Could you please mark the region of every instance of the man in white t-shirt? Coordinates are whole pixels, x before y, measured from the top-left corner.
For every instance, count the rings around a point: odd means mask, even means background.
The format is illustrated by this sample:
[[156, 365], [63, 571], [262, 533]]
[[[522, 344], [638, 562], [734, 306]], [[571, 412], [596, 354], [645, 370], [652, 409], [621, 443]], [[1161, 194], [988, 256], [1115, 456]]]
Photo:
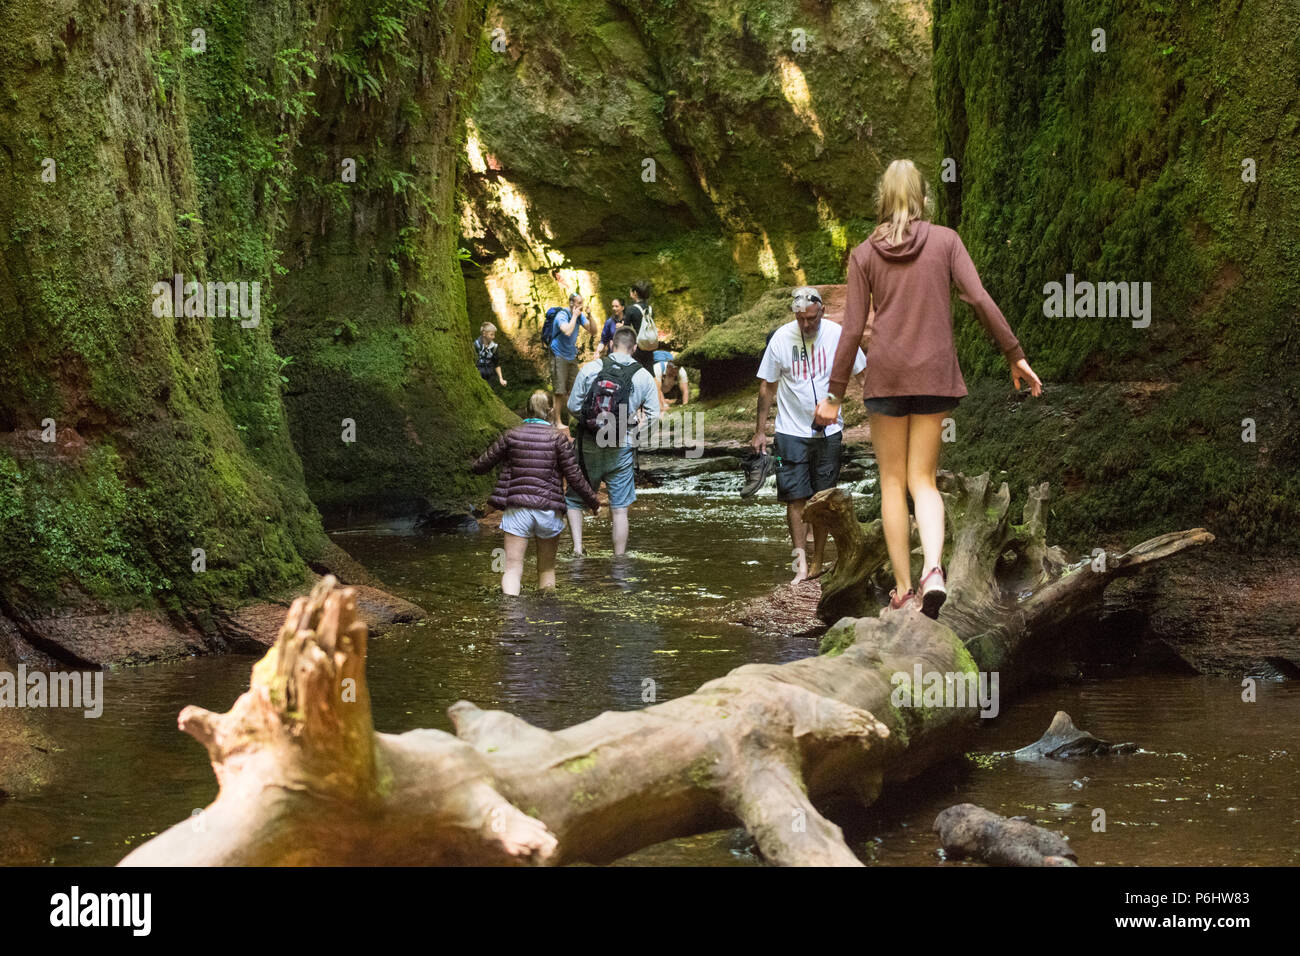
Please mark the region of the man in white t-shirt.
[[[778, 499], [787, 504], [787, 518], [793, 545], [795, 583], [820, 573], [826, 536], [822, 528], [815, 532], [812, 565], [807, 562], [805, 545], [807, 532], [803, 519], [804, 505], [814, 493], [836, 486], [840, 465], [842, 416], [833, 424], [821, 427], [814, 424], [814, 410], [828, 392], [831, 367], [842, 332], [839, 323], [823, 321], [824, 305], [815, 287], [799, 287], [793, 291], [792, 309], [797, 317], [772, 334], [756, 375], [761, 380], [756, 429], [752, 444], [756, 453], [765, 453], [768, 440], [766, 425], [774, 396], [777, 404], [775, 435]], [[859, 348], [854, 361], [853, 374], [861, 373], [867, 361]]]

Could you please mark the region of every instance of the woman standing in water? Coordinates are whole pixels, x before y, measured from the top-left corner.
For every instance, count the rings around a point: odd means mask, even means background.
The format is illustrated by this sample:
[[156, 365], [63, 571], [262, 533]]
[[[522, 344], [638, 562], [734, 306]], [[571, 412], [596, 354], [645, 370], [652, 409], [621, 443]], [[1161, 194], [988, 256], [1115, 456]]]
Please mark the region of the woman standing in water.
[[551, 425], [552, 396], [542, 389], [532, 393], [528, 405], [529, 417], [504, 434], [471, 466], [474, 474], [483, 474], [499, 464], [501, 468], [494, 491], [487, 501], [492, 507], [505, 509], [500, 525], [505, 537], [505, 566], [502, 578], [502, 591], [508, 595], [519, 595], [525, 554], [529, 539], [537, 542], [538, 589], [555, 588], [555, 562], [559, 535], [565, 526], [566, 505], [564, 482], [596, 512], [600, 503], [578, 465], [568, 433]]
[[871, 305], [875, 310], [867, 362], [864, 395], [879, 472], [883, 529], [895, 581], [889, 606], [897, 610], [918, 600], [911, 579], [908, 492], [912, 497], [924, 555], [918, 596], [924, 613], [936, 618], [947, 594], [940, 564], [944, 539], [944, 504], [935, 484], [943, 421], [967, 392], [958, 363], [953, 337], [950, 290], [954, 285], [1008, 360], [1015, 389], [1026, 383], [1035, 397], [1041, 395], [1041, 385], [998, 306], [983, 287], [969, 254], [956, 231], [925, 221], [926, 192], [923, 177], [910, 160], [894, 160], [881, 176], [877, 199], [879, 226], [849, 257], [843, 332], [833, 365], [828, 393], [817, 409], [816, 424], [835, 422]]

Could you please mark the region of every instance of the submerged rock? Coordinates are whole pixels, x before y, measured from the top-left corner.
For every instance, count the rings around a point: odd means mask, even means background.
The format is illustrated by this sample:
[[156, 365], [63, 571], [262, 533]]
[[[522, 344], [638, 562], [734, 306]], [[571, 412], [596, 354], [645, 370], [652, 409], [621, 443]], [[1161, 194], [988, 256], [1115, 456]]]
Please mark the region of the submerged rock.
[[1013, 756], [1019, 759], [1038, 759], [1049, 758], [1056, 759], [1117, 753], [1132, 753], [1138, 749], [1135, 743], [1113, 743], [1103, 740], [1075, 727], [1069, 715], [1063, 711], [1058, 711], [1046, 732], [1040, 740], [1014, 752]]
[[[158, 609], [119, 610], [72, 608], [41, 617], [23, 618], [21, 627], [0, 615], [0, 662], [7, 658], [41, 669], [101, 669], [123, 664], [142, 664], [212, 653], [235, 652], [260, 653], [274, 641], [291, 601], [287, 598], [199, 610], [185, 617]], [[395, 624], [412, 622], [428, 616], [423, 608], [377, 587], [366, 584], [348, 584], [356, 590], [359, 616], [376, 635]]]
[[691, 458], [660, 456], [654, 457], [642, 456], [638, 478], [644, 477], [649, 484], [660, 485], [673, 481], [704, 474], [740, 470], [737, 458], [724, 456]]

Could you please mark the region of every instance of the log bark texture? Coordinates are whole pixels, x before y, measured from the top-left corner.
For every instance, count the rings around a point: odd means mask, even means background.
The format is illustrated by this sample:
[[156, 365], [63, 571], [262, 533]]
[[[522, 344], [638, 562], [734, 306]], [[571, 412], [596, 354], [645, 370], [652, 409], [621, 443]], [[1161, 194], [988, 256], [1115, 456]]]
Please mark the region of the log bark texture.
[[[1106, 582], [1213, 537], [1200, 529], [1162, 536], [1108, 560], [1105, 572], [1066, 567], [1043, 543], [1046, 485], [1032, 490], [1023, 525], [1007, 525], [1007, 485], [993, 493], [987, 477], [947, 479], [952, 539], [948, 603], [937, 622], [912, 609], [841, 621], [826, 634], [821, 655], [780, 665], [744, 665], [678, 699], [630, 712], [608, 712], [563, 730], [547, 732], [503, 711], [485, 711], [464, 700], [449, 708], [456, 734], [426, 729], [391, 736], [373, 730], [364, 670], [366, 629], [356, 618], [355, 595], [328, 578], [293, 605], [275, 647], [254, 667], [251, 687], [226, 715], [188, 706], [179, 725], [205, 744], [220, 784], [219, 796], [202, 815], [175, 826], [129, 854], [125, 864], [548, 864], [606, 862], [664, 840], [741, 824], [750, 832], [766, 860], [777, 864], [858, 865], [839, 828], [822, 812], [842, 799], [869, 805], [889, 782], [911, 778], [939, 759], [959, 753], [979, 718], [973, 706], [895, 706], [890, 696], [916, 669], [954, 676], [1027, 665], [1021, 650], [1056, 634], [1061, 622], [1096, 608]], [[1011, 590], [1037, 574], [1035, 589]]]

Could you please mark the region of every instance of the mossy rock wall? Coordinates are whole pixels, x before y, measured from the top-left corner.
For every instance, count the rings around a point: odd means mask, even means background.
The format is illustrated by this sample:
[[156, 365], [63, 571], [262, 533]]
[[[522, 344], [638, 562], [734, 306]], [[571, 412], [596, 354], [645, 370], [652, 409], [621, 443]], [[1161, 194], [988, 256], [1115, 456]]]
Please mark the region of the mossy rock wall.
[[[5, 603], [20, 608], [85, 597], [111, 604], [176, 604], [270, 592], [304, 583], [307, 557], [325, 545], [318, 518], [294, 471], [275, 383], [268, 408], [252, 409], [245, 432], [227, 408], [217, 341], [247, 331], [239, 346], [249, 364], [272, 361], [265, 327], [243, 330], [235, 319], [155, 317], [151, 288], [175, 274], [208, 279], [213, 267], [180, 76], [185, 19], [176, 5], [133, 5], [110, 11], [103, 4], [18, 2], [8, 5], [0, 46], [0, 97], [7, 120], [0, 126], [1, 313], [0, 376], [7, 383], [0, 400], [0, 585]], [[191, 571], [193, 547], [206, 551], [207, 573]], [[55, 161], [53, 182], [40, 179], [45, 158]], [[45, 421], [52, 421], [54, 442], [41, 441]], [[230, 279], [258, 279], [256, 271]]]
[[[469, 84], [484, 9], [474, 2], [447, 2], [433, 15], [409, 0], [315, 6], [296, 1], [114, 4], [16, 1], [6, 6], [0, 49], [0, 381], [0, 610], [12, 616], [70, 603], [183, 609], [295, 589], [308, 581], [308, 564], [330, 548], [303, 476], [331, 503], [343, 467], [305, 438], [317, 427], [310, 399], [285, 409], [282, 388], [307, 396], [317, 373], [358, 408], [358, 441], [347, 465], [371, 480], [358, 497], [383, 489], [426, 501], [467, 503], [480, 490], [462, 477], [467, 454], [508, 417], [474, 375], [454, 250], [453, 190], [458, 92]], [[393, 98], [386, 118], [371, 104], [340, 112], [337, 129], [363, 137], [390, 131], [402, 136], [378, 162], [401, 170], [417, 185], [379, 203], [376, 181], [359, 176], [350, 214], [380, 259], [372, 274], [346, 276], [354, 303], [393, 304], [386, 322], [354, 322], [357, 353], [384, 354], [383, 361], [358, 357], [337, 346], [308, 361], [311, 332], [336, 325], [337, 300], [304, 304], [285, 269], [338, 273], [338, 258], [312, 260], [297, 246], [282, 253], [288, 224], [302, 224], [317, 173], [297, 144], [330, 139], [319, 127], [337, 122], [316, 104], [339, 104], [341, 83], [373, 84], [385, 61], [422, 103]], [[177, 274], [194, 281], [260, 281], [260, 323], [245, 328], [236, 317], [156, 316], [152, 286]], [[426, 446], [391, 439], [409, 414]], [[410, 134], [421, 109], [447, 114], [424, 134]], [[382, 396], [369, 372], [405, 370]], [[339, 257], [346, 250], [326, 222], [323, 238]], [[382, 452], [365, 450], [377, 431], [390, 438]], [[194, 547], [206, 551], [206, 572], [193, 572]], [[396, 273], [387, 267], [396, 237], [403, 245]], [[42, 181], [46, 158], [55, 161], [53, 181]]]
[[[456, 255], [455, 195], [465, 133], [465, 107], [472, 94], [483, 35], [484, 7], [476, 2], [445, 3], [434, 15], [423, 4], [390, 2], [346, 7], [332, 35], [333, 52], [322, 66], [313, 105], [321, 118], [301, 135], [293, 161], [298, 173], [280, 255], [282, 303], [275, 339], [281, 354], [294, 359], [286, 370], [289, 419], [312, 497], [327, 516], [467, 511], [467, 503], [486, 494], [486, 480], [470, 475], [468, 465], [513, 419], [478, 376], [466, 326], [464, 285]], [[356, 163], [356, 182], [343, 181], [344, 161]], [[344, 442], [345, 419], [355, 424], [355, 442]], [[400, 27], [388, 26], [384, 14], [401, 16]]]
[[[956, 160], [956, 181], [940, 184], [941, 217], [961, 232], [988, 289], [1003, 309], [1048, 389], [1039, 403], [1008, 399], [1005, 365], [974, 321], [958, 321], [960, 359], [975, 387], [958, 419], [959, 435], [944, 462], [967, 472], [1001, 468], [1018, 487], [1046, 478], [1069, 493], [1069, 521], [1053, 520], [1081, 548], [1125, 529], [1135, 538], [1182, 524], [1207, 524], [1230, 547], [1295, 542], [1300, 522], [1300, 267], [1299, 7], [1249, 0], [1242, 3], [977, 2], [938, 0], [934, 20], [934, 80], [943, 154]], [[1078, 280], [1151, 282], [1152, 313], [1146, 329], [1125, 318], [1046, 318], [1043, 286], [1071, 274]], [[1255, 181], [1242, 181], [1253, 162]]]
[[[489, 9], [488, 31], [500, 30], [498, 50], [489, 47], [470, 127], [462, 227], [465, 245], [477, 263], [466, 265], [471, 326], [488, 319], [507, 331], [522, 365], [541, 356], [536, 340], [544, 308], [562, 300], [565, 286], [598, 298], [597, 316], [636, 279], [649, 278], [657, 288], [656, 315], [677, 347], [688, 344], [708, 327], [744, 309], [774, 284], [842, 282], [844, 251], [863, 236], [874, 213], [871, 190], [885, 163], [902, 154], [935, 171], [936, 138], [929, 78], [929, 16], [927, 3], [842, 2], [821, 4], [684, 0], [672, 4], [607, 0], [544, 3], [498, 0]], [[646, 182], [647, 160], [654, 161], [654, 181]]]

